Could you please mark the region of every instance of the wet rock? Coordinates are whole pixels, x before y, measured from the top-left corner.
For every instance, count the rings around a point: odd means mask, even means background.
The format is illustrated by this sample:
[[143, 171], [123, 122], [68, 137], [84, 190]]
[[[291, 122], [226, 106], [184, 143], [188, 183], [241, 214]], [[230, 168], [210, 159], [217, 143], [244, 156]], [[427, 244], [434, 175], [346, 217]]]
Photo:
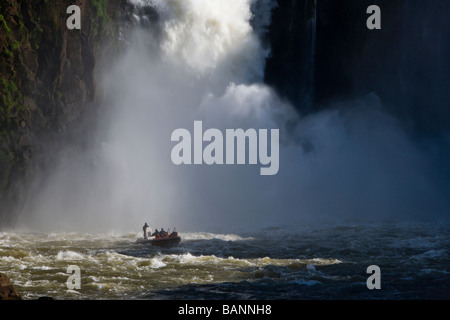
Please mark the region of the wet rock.
[[16, 288], [12, 285], [9, 279], [6, 275], [0, 273], [0, 300], [22, 300], [22, 299]]

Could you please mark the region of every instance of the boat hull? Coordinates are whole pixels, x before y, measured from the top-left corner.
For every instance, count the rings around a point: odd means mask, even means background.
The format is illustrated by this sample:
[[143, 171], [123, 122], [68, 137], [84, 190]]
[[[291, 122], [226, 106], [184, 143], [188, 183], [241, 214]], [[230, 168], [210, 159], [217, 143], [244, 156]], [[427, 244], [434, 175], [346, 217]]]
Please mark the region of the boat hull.
[[144, 244], [149, 244], [155, 246], [171, 246], [179, 244], [181, 241], [181, 237], [177, 236], [178, 237], [167, 237], [151, 239], [137, 239], [137, 243]]

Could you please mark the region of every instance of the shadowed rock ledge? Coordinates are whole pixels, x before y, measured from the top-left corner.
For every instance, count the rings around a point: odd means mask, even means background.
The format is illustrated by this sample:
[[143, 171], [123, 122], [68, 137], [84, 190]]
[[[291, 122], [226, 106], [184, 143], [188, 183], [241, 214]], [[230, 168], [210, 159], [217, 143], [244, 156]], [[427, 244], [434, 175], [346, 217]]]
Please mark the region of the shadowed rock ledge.
[[12, 285], [8, 277], [0, 272], [0, 300], [22, 300], [22, 299], [16, 288]]

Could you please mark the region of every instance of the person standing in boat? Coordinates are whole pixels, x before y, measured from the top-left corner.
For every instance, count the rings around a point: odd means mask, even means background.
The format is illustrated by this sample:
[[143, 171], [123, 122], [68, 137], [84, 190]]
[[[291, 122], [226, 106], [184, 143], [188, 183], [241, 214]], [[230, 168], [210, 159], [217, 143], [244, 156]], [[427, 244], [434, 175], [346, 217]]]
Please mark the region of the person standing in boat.
[[149, 227], [147, 223], [145, 221], [145, 225], [143, 226], [144, 238], [144, 239], [148, 239], [147, 232], [147, 228]]

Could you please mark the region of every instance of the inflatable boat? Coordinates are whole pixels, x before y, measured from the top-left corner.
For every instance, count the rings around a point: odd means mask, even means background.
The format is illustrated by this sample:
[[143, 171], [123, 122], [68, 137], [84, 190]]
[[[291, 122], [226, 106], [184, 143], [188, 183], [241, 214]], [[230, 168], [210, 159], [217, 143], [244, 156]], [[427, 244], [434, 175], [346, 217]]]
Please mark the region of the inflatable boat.
[[181, 242], [181, 238], [178, 234], [177, 232], [173, 232], [169, 235], [165, 236], [158, 236], [150, 238], [144, 239], [146, 238], [141, 238], [137, 239], [137, 243], [144, 244], [150, 244], [156, 246], [167, 246], [176, 245], [180, 243]]

